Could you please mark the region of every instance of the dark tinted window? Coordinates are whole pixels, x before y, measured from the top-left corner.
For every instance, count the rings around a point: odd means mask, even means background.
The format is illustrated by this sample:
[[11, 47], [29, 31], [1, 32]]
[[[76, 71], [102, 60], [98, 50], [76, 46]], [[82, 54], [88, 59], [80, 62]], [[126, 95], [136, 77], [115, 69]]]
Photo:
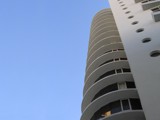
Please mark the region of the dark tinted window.
[[114, 113], [116, 113], [121, 111], [121, 108], [120, 101], [116, 101], [116, 102], [111, 103], [111, 111], [112, 115]]
[[91, 120], [97, 120], [101, 118], [104, 118], [104, 114], [108, 111], [112, 110], [111, 109], [110, 106], [111, 108], [110, 104], [107, 105], [101, 108], [96, 112], [95, 113], [92, 117]]
[[130, 109], [128, 100], [122, 100], [122, 102], [123, 110], [127, 110]]
[[117, 69], [117, 71], [116, 69], [117, 73], [121, 73], [121, 69]]
[[112, 91], [118, 90], [118, 88], [117, 83], [115, 84], [113, 84], [106, 87], [101, 90], [96, 94], [92, 100], [92, 101], [101, 96]]
[[110, 60], [109, 60], [105, 62], [100, 65], [99, 66], [99, 67], [105, 64], [113, 61], [113, 59], [112, 59]]
[[123, 68], [123, 72], [131, 72], [130, 69], [126, 68]]
[[109, 71], [101, 75], [95, 82], [96, 82], [101, 79], [110, 75], [115, 74], [115, 70], [111, 70], [113, 71]]
[[120, 58], [120, 60], [127, 60], [127, 58]]
[[132, 109], [134, 110], [138, 110], [142, 109], [142, 107], [139, 99], [130, 99]]
[[135, 83], [133, 82], [126, 82], [127, 88], [136, 88]]

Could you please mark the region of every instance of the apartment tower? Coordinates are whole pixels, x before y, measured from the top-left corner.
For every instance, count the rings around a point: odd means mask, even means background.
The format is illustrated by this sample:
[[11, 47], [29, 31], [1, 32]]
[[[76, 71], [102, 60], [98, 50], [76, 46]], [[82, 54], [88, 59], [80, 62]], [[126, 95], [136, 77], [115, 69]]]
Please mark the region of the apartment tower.
[[97, 13], [93, 19], [91, 27], [86, 69], [85, 81], [83, 93], [82, 109], [82, 113], [81, 120], [160, 120], [160, 52], [160, 7], [160, 0], [109, 0], [111, 9], [104, 9]]

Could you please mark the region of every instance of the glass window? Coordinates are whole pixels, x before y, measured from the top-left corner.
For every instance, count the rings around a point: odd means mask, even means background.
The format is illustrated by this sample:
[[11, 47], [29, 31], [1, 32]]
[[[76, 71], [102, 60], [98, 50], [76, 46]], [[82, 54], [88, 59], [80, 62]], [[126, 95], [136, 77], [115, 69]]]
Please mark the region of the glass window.
[[127, 60], [127, 58], [120, 58], [120, 60]]
[[92, 100], [92, 101], [101, 96], [105, 94], [113, 91], [118, 90], [118, 88], [117, 83], [115, 84], [113, 84], [106, 87], [101, 90], [96, 94]]
[[113, 59], [112, 59], [110, 60], [109, 60], [105, 62], [100, 65], [99, 66], [99, 67], [105, 64], [113, 61]]
[[129, 110], [130, 109], [128, 100], [122, 100], [123, 111], [124, 110]]
[[126, 68], [123, 68], [123, 72], [131, 72], [130, 69]]
[[136, 88], [135, 83], [133, 82], [126, 82], [127, 88]]
[[116, 58], [115, 61], [119, 61], [119, 58]]
[[101, 75], [95, 82], [96, 82], [101, 79], [110, 75], [111, 75], [115, 74], [115, 70], [110, 70], [112, 71], [109, 71]]
[[116, 69], [117, 73], [121, 73], [121, 69], [117, 69], [117, 71]]
[[122, 111], [120, 103], [120, 101], [116, 101], [116, 102], [111, 103], [111, 112], [112, 114], [115, 113]]
[[141, 110], [142, 108], [141, 104], [139, 99], [132, 99], [134, 98], [130, 99], [131, 106], [133, 110]]

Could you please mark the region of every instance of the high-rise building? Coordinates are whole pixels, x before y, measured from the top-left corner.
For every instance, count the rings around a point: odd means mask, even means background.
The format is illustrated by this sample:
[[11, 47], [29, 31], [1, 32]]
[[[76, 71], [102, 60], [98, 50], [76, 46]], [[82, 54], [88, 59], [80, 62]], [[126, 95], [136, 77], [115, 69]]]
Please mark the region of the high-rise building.
[[160, 7], [160, 0], [110, 0], [111, 9], [104, 9], [97, 13], [93, 19], [91, 27], [89, 44], [88, 49], [88, 53], [84, 88], [83, 93], [82, 109], [82, 113], [81, 120], [160, 120], [160, 52]]

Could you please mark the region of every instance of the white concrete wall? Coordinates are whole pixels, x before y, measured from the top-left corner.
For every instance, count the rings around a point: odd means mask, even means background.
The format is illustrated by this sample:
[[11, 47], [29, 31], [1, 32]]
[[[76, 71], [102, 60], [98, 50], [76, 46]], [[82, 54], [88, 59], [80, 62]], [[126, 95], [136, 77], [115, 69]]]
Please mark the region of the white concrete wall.
[[[141, 101], [144, 111], [147, 120], [160, 120], [160, 56], [154, 57], [150, 56], [151, 52], [156, 50], [160, 50], [160, 22], [154, 22], [154, 20], [152, 17], [152, 11], [150, 10], [143, 11], [141, 3], [135, 3], [134, 0], [110, 0], [110, 3], [113, 14], [123, 43], [131, 69], [135, 82]], [[150, 42], [143, 43], [142, 40], [146, 38], [151, 38]], [[141, 28], [145, 29], [144, 30], [144, 31], [138, 33], [135, 31]], [[134, 21], [138, 22], [137, 24], [133, 25], [132, 26], [132, 22], [136, 22]], [[128, 18], [129, 16], [133, 16], [133, 18], [129, 19]], [[130, 13], [125, 14], [127, 13], [125, 12], [130, 11]], [[125, 10], [122, 9], [125, 8]]]

